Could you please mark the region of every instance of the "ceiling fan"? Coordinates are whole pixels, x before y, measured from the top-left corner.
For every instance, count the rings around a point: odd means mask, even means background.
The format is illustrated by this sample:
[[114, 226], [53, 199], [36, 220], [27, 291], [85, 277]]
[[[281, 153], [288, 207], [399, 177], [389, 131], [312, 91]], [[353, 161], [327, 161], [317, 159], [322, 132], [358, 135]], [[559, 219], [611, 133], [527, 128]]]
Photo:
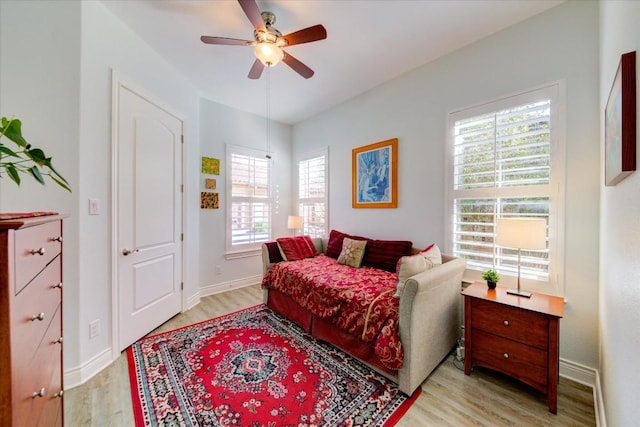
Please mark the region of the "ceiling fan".
[[285, 47], [321, 40], [327, 37], [326, 29], [321, 25], [316, 25], [283, 36], [273, 25], [276, 20], [274, 13], [265, 11], [261, 13], [255, 0], [237, 0], [254, 28], [254, 41], [223, 37], [201, 36], [201, 41], [208, 44], [253, 46], [256, 59], [248, 74], [249, 79], [259, 79], [265, 66], [273, 66], [282, 60], [286, 64], [303, 77], [307, 79], [313, 76], [314, 71], [284, 50]]

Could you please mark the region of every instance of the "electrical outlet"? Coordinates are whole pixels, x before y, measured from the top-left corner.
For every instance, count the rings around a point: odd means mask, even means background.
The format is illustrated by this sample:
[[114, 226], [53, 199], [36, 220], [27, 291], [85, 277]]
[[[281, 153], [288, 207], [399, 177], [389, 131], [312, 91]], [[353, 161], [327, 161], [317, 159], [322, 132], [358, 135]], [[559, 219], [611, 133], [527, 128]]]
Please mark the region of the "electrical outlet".
[[89, 337], [90, 339], [94, 338], [99, 335], [100, 331], [100, 319], [97, 319], [89, 323]]

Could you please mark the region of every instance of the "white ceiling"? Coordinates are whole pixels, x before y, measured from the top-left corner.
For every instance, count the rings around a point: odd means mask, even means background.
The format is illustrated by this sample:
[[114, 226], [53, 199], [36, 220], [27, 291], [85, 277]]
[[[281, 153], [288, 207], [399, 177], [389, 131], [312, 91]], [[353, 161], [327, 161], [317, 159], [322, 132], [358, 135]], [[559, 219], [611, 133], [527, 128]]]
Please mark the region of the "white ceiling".
[[[278, 64], [270, 70], [271, 92], [271, 118], [284, 123], [294, 124], [446, 54], [559, 4], [565, 0], [269, 0], [257, 0], [259, 10], [274, 12], [277, 19], [274, 26], [286, 34], [321, 23], [328, 32], [328, 39], [289, 47], [287, 51], [315, 71], [315, 75], [308, 80], [301, 77], [285, 64]], [[196, 86], [206, 98], [245, 111], [265, 116], [267, 109], [267, 69], [259, 80], [249, 80], [247, 75], [255, 58], [251, 47], [207, 45], [200, 41], [200, 35], [218, 36], [253, 40], [253, 28], [236, 0], [103, 0], [103, 4], [131, 28]]]

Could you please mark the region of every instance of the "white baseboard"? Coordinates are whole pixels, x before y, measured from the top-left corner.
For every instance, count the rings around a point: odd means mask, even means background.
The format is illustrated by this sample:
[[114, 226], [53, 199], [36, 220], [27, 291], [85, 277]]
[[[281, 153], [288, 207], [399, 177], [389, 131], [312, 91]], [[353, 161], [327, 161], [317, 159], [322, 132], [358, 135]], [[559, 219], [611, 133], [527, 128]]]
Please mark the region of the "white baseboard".
[[262, 275], [258, 275], [235, 280], [229, 281], [203, 287], [200, 288], [200, 297], [205, 296], [212, 295], [231, 290], [254, 285], [260, 284], [262, 280]]
[[185, 306], [183, 308], [183, 312], [187, 311], [199, 304], [201, 296], [201, 292], [199, 291], [195, 293], [195, 294], [188, 297], [185, 302]]
[[579, 383], [593, 388], [594, 407], [596, 418], [596, 425], [599, 427], [606, 427], [604, 403], [598, 370], [564, 359], [560, 359], [560, 364], [559, 368], [560, 372], [560, 376], [570, 379]]
[[79, 367], [74, 368], [64, 371], [64, 389], [71, 389], [84, 383], [90, 379], [112, 363], [112, 348], [107, 348]]

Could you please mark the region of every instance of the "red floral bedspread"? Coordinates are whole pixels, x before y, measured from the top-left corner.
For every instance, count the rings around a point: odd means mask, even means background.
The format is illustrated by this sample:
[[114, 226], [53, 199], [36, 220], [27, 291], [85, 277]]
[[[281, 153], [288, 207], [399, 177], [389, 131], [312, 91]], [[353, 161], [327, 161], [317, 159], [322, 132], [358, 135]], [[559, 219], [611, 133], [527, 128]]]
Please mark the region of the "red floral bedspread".
[[[397, 277], [393, 273], [369, 267], [355, 268], [337, 263], [335, 259], [321, 254], [315, 257], [290, 262], [284, 261], [273, 265], [264, 276], [262, 282], [263, 287], [276, 289], [290, 297], [303, 307], [318, 317], [329, 319], [332, 324], [367, 342], [373, 342], [375, 354], [389, 368], [395, 370], [402, 367], [403, 353], [398, 330], [399, 299], [393, 297], [397, 281]], [[365, 322], [366, 330], [363, 337]]]

